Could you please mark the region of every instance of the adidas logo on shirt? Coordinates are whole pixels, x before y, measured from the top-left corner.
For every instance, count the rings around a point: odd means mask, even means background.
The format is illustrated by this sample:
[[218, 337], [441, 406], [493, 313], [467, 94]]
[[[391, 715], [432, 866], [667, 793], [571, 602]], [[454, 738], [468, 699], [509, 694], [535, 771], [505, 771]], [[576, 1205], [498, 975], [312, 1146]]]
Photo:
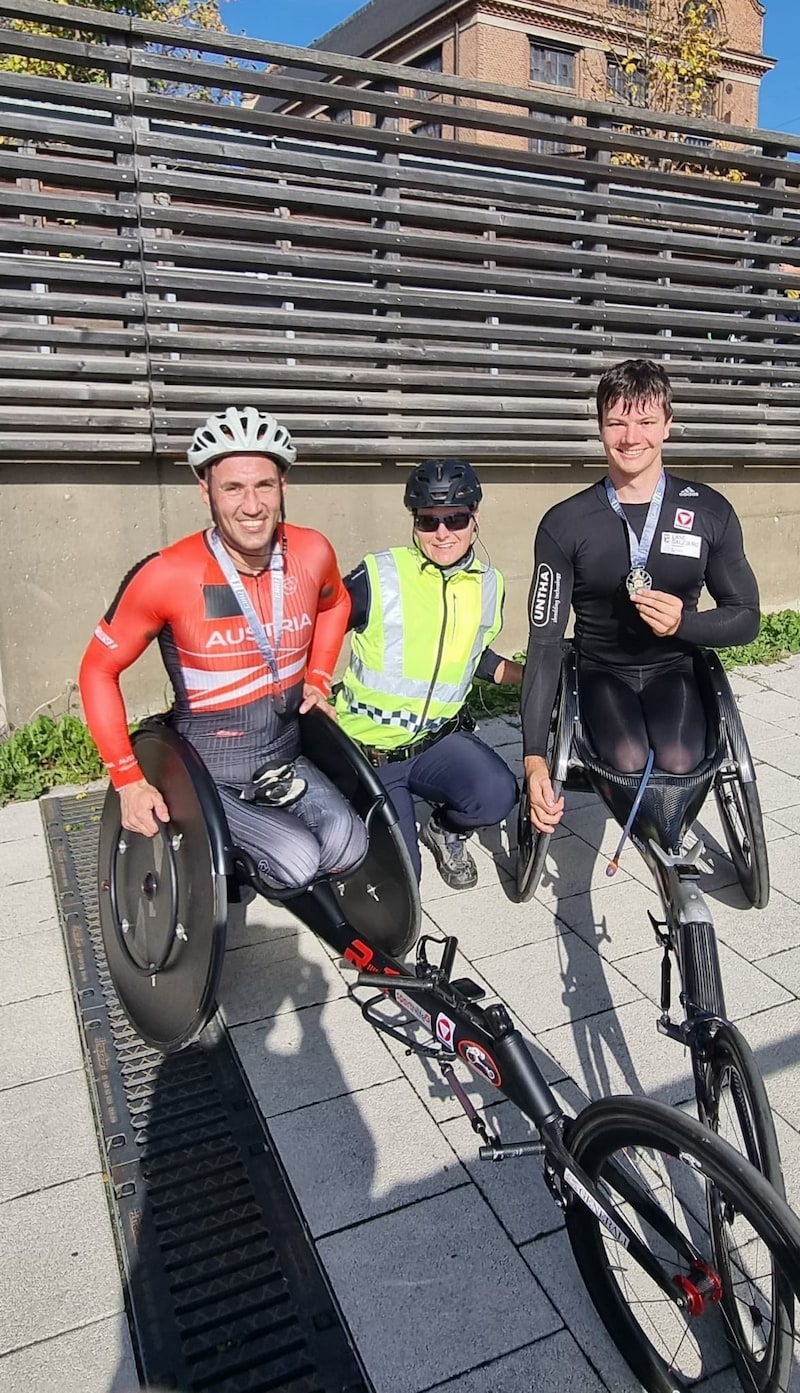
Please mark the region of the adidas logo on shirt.
[[688, 486], [681, 490], [678, 496], [681, 497], [699, 497], [699, 492], [690, 486]]

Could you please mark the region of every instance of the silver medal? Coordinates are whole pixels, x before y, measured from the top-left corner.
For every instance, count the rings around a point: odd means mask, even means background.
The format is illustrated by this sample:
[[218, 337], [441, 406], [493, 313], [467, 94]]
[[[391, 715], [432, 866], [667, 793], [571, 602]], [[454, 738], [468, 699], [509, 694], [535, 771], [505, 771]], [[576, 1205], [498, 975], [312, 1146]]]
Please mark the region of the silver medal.
[[642, 567], [633, 567], [627, 577], [625, 583], [629, 594], [633, 595], [639, 591], [645, 589], [647, 590], [652, 589], [652, 578], [648, 572]]

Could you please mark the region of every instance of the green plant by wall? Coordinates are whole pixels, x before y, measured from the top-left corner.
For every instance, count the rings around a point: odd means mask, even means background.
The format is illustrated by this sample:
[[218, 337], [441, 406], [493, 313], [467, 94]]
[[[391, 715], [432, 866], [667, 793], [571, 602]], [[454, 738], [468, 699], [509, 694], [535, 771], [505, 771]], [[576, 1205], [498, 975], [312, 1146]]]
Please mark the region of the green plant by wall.
[[58, 717], [42, 714], [28, 724], [18, 728], [0, 743], [0, 807], [10, 801], [37, 798], [52, 788], [67, 784], [87, 782], [102, 777], [105, 769], [85, 723], [74, 715], [66, 714]]

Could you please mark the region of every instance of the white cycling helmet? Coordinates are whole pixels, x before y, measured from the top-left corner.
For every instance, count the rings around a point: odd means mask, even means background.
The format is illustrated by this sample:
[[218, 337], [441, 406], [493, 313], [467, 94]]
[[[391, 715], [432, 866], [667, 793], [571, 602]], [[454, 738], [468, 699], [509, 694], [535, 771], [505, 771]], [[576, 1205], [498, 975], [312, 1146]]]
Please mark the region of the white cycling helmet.
[[257, 453], [273, 458], [284, 473], [295, 461], [297, 452], [288, 430], [271, 415], [251, 406], [241, 408], [229, 407], [226, 411], [212, 415], [196, 429], [187, 452], [188, 462], [197, 478], [203, 480], [205, 467], [228, 455], [239, 453]]

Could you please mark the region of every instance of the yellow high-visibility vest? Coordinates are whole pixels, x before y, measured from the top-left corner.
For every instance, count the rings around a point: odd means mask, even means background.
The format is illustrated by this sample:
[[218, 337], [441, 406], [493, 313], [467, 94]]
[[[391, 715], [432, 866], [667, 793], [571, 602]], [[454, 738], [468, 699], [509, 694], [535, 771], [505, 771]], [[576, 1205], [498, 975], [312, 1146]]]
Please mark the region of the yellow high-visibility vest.
[[370, 611], [364, 631], [351, 634], [351, 658], [335, 703], [342, 729], [361, 744], [392, 750], [432, 732], [457, 713], [463, 705], [481, 657], [501, 628], [504, 585], [500, 572], [473, 559], [467, 567], [446, 575], [414, 547], [399, 547], [364, 558], [370, 589]]

